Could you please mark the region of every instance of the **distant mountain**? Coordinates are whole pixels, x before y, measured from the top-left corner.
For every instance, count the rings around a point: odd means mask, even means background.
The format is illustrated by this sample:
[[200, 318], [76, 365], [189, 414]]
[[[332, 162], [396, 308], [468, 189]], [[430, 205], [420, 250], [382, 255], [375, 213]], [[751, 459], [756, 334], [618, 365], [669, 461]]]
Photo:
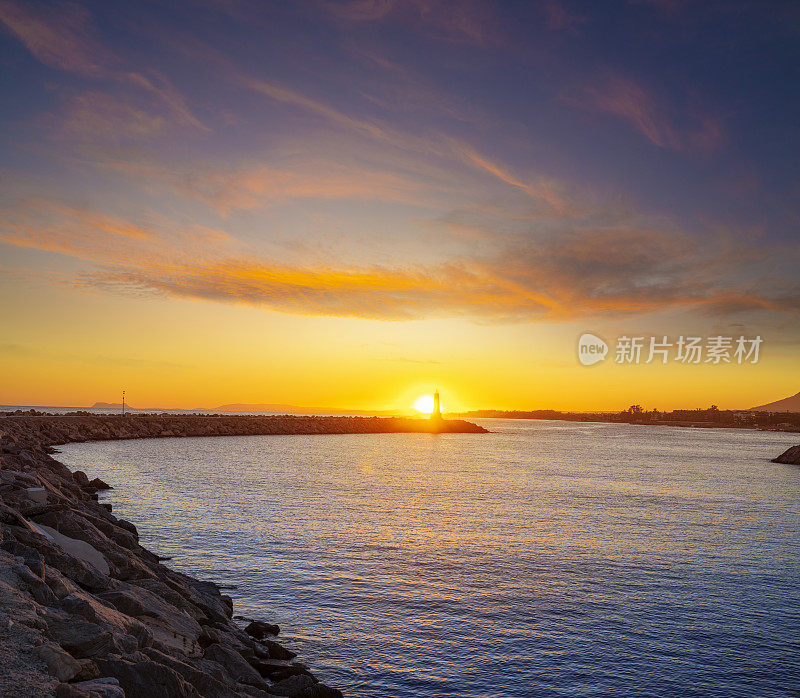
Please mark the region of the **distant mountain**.
[[763, 405], [751, 408], [749, 411], [780, 412], [800, 412], [800, 392], [792, 396]]
[[[90, 409], [121, 409], [123, 404], [119, 403], [97, 402], [92, 405]], [[131, 405], [126, 403], [125, 407], [131, 409], [132, 409]]]

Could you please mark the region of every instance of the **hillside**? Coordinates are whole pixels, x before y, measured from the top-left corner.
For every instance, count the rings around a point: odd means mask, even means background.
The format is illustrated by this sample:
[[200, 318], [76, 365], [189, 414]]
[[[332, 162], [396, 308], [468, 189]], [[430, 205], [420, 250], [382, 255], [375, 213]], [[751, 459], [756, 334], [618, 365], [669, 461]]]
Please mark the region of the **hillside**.
[[750, 411], [777, 412], [800, 412], [800, 392], [790, 397], [789, 397], [759, 406], [750, 408]]

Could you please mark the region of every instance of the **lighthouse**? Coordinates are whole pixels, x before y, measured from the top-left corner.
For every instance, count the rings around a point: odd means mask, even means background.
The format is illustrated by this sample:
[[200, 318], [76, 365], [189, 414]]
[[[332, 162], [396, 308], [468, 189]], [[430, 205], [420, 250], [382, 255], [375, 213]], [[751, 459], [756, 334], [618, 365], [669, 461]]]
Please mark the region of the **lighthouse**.
[[431, 420], [436, 421], [441, 421], [442, 419], [440, 408], [440, 399], [438, 389], [434, 393], [433, 399], [434, 399], [433, 405], [433, 409], [430, 416]]

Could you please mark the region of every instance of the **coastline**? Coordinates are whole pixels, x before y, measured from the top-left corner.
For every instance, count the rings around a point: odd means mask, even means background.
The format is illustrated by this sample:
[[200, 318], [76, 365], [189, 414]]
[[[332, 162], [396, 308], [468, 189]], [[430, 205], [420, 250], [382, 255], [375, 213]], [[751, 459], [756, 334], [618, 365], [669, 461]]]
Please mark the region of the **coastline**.
[[51, 414], [0, 415], [0, 695], [18, 698], [45, 696], [61, 698], [148, 698], [152, 696], [232, 698], [283, 696], [291, 698], [334, 698], [342, 693], [320, 682], [307, 666], [295, 660], [295, 653], [277, 642], [278, 626], [257, 619], [244, 628], [235, 622], [233, 602], [217, 585], [187, 576], [163, 565], [160, 558], [140, 545], [135, 524], [113, 516], [111, 504], [99, 502], [97, 492], [110, 485], [70, 469], [52, 457], [54, 445], [80, 441], [138, 438], [274, 434], [330, 434], [415, 432], [484, 433], [483, 427], [456, 420], [438, 423], [395, 418], [196, 415], [56, 415]]
[[684, 428], [729, 428], [764, 431], [789, 432], [800, 432], [800, 412], [763, 412], [720, 410], [712, 408], [707, 410], [677, 410], [670, 413], [638, 412], [562, 412], [554, 410], [516, 411], [486, 410], [476, 410], [452, 414], [453, 416], [470, 419], [507, 419], [619, 424], [628, 424], [638, 426], [664, 426]]

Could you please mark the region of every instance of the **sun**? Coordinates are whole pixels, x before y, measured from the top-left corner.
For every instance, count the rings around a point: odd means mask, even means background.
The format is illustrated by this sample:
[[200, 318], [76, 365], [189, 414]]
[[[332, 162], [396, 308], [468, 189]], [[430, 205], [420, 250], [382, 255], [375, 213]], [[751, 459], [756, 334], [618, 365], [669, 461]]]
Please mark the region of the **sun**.
[[434, 404], [434, 399], [433, 395], [423, 395], [418, 398], [414, 403], [413, 408], [421, 413], [427, 414], [431, 414], [433, 412]]

